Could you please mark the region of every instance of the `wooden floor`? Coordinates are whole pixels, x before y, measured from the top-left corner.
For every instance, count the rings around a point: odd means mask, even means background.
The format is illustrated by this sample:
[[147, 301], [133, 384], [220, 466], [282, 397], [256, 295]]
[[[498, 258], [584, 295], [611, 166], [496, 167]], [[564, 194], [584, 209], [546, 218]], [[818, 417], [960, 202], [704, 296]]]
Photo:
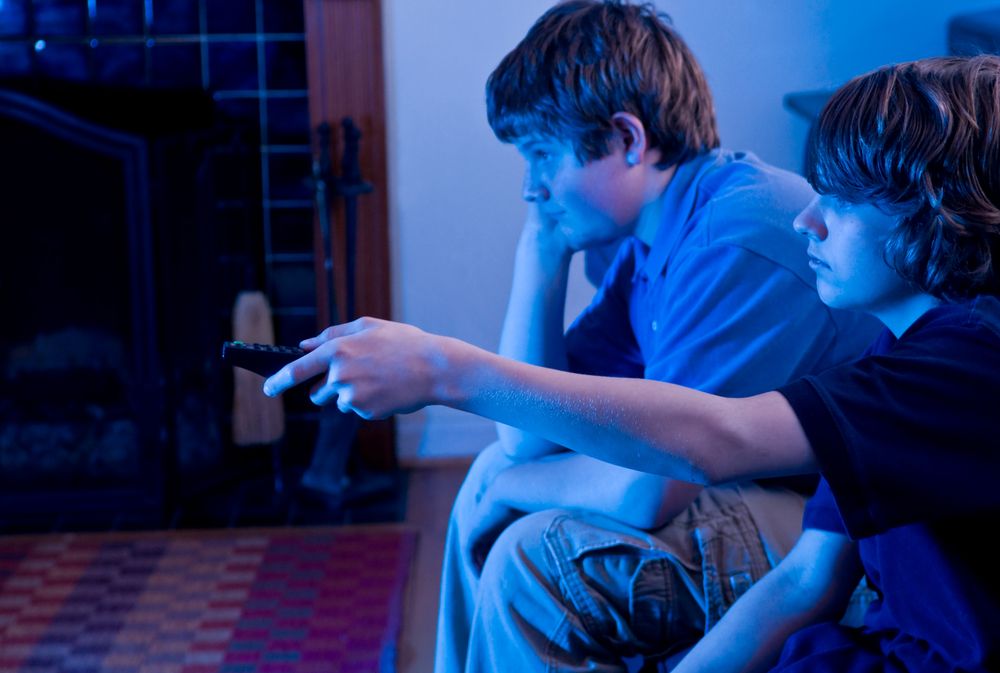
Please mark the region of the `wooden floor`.
[[469, 461], [428, 461], [412, 467], [409, 480], [406, 522], [418, 530], [417, 554], [408, 584], [396, 673], [428, 673], [432, 671], [442, 556], [448, 517], [454, 497], [468, 469]]

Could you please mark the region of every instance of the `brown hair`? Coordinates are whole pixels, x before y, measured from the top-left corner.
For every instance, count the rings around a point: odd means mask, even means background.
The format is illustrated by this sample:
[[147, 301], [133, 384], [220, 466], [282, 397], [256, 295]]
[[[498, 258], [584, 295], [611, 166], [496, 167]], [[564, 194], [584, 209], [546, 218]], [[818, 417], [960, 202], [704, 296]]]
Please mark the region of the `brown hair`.
[[833, 194], [847, 201], [871, 203], [901, 219], [886, 244], [885, 260], [903, 277], [928, 294], [952, 301], [984, 293], [997, 294], [1000, 289], [994, 262], [1000, 248], [1000, 56], [984, 55], [970, 58], [940, 57], [885, 67], [852, 80], [834, 94], [822, 112], [815, 132], [807, 177], [818, 193]]
[[556, 5], [539, 18], [521, 41], [502, 61], [490, 76], [486, 87], [489, 124], [501, 142], [511, 142], [534, 135], [570, 141], [580, 163], [608, 155], [612, 133], [611, 118], [615, 112], [630, 112], [642, 121], [651, 147], [659, 148], [662, 156], [658, 166], [666, 168], [719, 145], [711, 93], [698, 63], [670, 24], [669, 18], [649, 4], [633, 5], [621, 0], [572, 0]]

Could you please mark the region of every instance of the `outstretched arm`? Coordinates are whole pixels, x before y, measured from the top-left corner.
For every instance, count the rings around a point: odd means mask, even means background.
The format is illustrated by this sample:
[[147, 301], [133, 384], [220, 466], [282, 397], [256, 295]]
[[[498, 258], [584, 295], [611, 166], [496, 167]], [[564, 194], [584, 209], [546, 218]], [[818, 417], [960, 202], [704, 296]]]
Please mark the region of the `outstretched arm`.
[[785, 642], [792, 633], [806, 626], [823, 621], [837, 620], [843, 614], [851, 594], [861, 577], [862, 571], [855, 544], [844, 535], [807, 528], [786, 558], [772, 571], [740, 598], [673, 671], [680, 673], [710, 672], [715, 673], [760, 671], [769, 669], [777, 659]]
[[525, 364], [493, 354], [456, 339], [431, 335], [409, 325], [364, 318], [333, 328], [302, 344], [310, 353], [287, 366], [265, 382], [265, 392], [271, 396], [325, 372], [326, 378], [312, 390], [312, 400], [321, 405], [336, 397], [339, 408], [369, 418], [416, 410], [430, 404], [443, 404], [521, 428], [560, 445], [626, 467], [702, 484], [815, 471], [816, 461], [803, 430], [789, 404], [780, 394], [772, 392], [747, 398], [724, 398], [662, 382], [579, 375]]

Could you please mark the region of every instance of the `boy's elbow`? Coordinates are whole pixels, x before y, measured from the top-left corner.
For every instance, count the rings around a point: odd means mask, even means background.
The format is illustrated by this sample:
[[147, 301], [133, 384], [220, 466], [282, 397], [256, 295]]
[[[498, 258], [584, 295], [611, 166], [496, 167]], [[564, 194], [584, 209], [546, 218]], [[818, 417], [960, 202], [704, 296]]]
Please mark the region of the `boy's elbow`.
[[740, 470], [735, 470], [733, 465], [727, 458], [727, 446], [720, 444], [715, 455], [704, 461], [700, 465], [691, 467], [695, 478], [694, 482], [707, 487], [720, 485], [740, 480], [742, 475]]
[[726, 408], [717, 410], [711, 421], [703, 426], [706, 430], [698, 450], [691, 458], [692, 481], [708, 486], [715, 486], [751, 478], [757, 473], [760, 466], [753, 456], [758, 450], [759, 439], [740, 420], [740, 415], [728, 411], [728, 406], [740, 400], [726, 400]]
[[505, 455], [512, 461], [521, 463], [532, 461], [554, 452], [555, 445], [510, 427], [497, 424], [498, 434], [501, 446]]
[[644, 511], [645, 516], [642, 522], [646, 525], [639, 527], [645, 530], [654, 530], [665, 526], [690, 505], [704, 488], [701, 484], [672, 479], [653, 479], [651, 474], [646, 476], [651, 480], [655, 489], [655, 494], [651, 491], [649, 501]]
[[683, 465], [683, 474], [675, 475], [685, 481], [705, 487], [710, 486], [716, 486], [733, 480], [733, 471], [727, 459], [730, 447], [721, 437], [706, 437], [695, 443], [695, 450], [686, 456]]
[[701, 490], [700, 486], [653, 474], [622, 468], [609, 468], [598, 478], [602, 485], [599, 504], [590, 496], [589, 502], [597, 511], [625, 524], [641, 530], [652, 531], [663, 527], [690, 504]]

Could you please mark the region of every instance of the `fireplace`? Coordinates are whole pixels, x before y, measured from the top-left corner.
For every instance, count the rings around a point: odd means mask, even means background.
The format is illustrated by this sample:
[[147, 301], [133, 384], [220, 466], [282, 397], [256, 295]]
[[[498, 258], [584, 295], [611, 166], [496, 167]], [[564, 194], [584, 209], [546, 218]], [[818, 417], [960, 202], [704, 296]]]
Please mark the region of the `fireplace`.
[[[244, 208], [260, 196], [252, 189], [227, 212], [218, 166], [227, 167], [223, 179], [231, 186], [242, 164], [251, 186], [260, 169], [253, 155], [235, 162], [232, 155], [252, 146], [217, 124], [210, 96], [200, 91], [76, 88], [66, 83], [0, 84], [0, 306], [5, 313], [0, 331], [0, 530], [63, 527], [147, 527], [161, 525], [174, 505], [181, 480], [212, 470], [221, 460], [228, 393], [216, 352], [225, 335], [233, 284], [220, 273], [219, 259], [226, 256], [227, 235], [215, 223], [254, 219]], [[244, 276], [253, 276], [254, 259], [246, 259]]]

